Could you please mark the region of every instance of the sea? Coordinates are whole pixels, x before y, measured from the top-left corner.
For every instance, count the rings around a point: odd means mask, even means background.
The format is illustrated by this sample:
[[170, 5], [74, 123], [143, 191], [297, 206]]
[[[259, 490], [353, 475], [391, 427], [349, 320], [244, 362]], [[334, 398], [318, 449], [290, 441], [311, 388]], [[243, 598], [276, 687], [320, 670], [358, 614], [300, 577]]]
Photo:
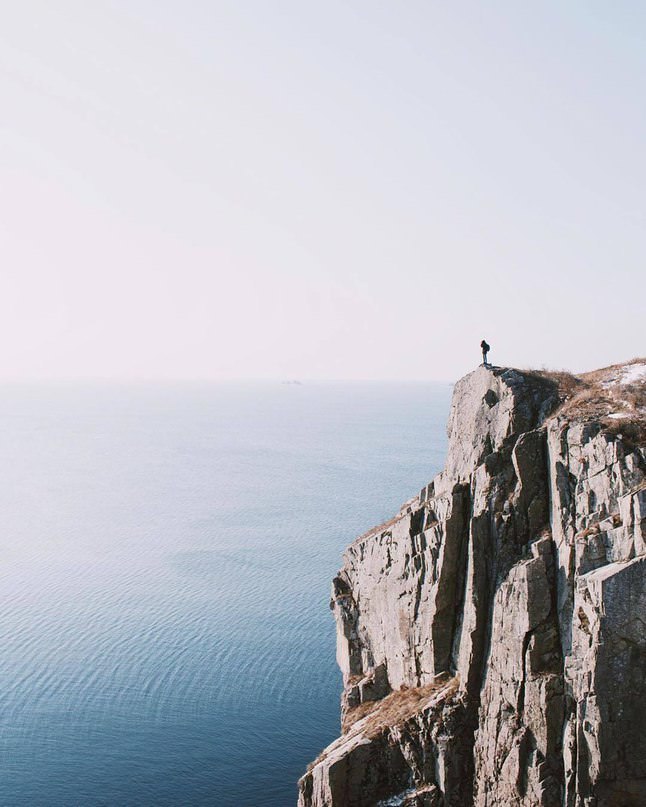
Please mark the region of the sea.
[[341, 564], [344, 547], [366, 529], [390, 517], [443, 466], [446, 449], [445, 426], [451, 394], [449, 383], [91, 383], [5, 384], [0, 391], [0, 807], [296, 807], [298, 778], [321, 749], [338, 735], [341, 679], [335, 660], [335, 628], [329, 605], [331, 580]]

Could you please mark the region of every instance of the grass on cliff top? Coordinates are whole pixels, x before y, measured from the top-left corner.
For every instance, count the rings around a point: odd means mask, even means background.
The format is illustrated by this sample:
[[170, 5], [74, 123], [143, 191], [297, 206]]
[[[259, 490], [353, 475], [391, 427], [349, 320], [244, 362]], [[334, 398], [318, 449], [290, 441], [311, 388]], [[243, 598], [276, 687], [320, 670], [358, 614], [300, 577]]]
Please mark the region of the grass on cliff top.
[[556, 385], [561, 404], [554, 414], [570, 419], [598, 420], [608, 434], [620, 434], [630, 442], [642, 445], [646, 439], [646, 376], [634, 365], [643, 365], [646, 369], [646, 358], [636, 358], [628, 362], [577, 375], [564, 370], [525, 370], [526, 375], [547, 379]]

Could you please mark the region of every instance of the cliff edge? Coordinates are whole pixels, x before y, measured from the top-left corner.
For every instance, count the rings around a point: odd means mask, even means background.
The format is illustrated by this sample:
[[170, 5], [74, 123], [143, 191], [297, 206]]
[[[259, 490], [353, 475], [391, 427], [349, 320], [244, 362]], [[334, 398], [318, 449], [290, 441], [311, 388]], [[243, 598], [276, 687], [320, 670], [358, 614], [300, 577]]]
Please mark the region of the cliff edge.
[[333, 582], [332, 606], [337, 626], [337, 659], [343, 674], [342, 735], [314, 761], [299, 783], [299, 807], [515, 807], [519, 805], [550, 807], [628, 807], [646, 804], [646, 449], [646, 359], [578, 376], [482, 366], [456, 383], [448, 424], [449, 445], [445, 469], [389, 521], [359, 537], [345, 552], [343, 566]]

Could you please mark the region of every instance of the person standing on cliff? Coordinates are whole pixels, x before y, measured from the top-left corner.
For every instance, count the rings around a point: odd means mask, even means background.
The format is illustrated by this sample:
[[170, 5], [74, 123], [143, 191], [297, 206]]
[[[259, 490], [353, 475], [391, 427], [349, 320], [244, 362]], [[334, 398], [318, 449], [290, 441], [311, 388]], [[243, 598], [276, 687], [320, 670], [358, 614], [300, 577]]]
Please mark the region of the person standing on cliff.
[[480, 346], [481, 346], [483, 359], [483, 364], [486, 368], [488, 366], [487, 355], [490, 349], [489, 344], [483, 339]]

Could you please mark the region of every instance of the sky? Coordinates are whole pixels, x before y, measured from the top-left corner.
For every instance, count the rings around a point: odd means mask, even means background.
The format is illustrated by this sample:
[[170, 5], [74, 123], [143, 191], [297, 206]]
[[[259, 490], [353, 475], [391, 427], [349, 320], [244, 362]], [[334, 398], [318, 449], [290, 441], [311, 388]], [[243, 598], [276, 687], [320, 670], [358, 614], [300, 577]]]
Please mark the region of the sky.
[[493, 364], [583, 371], [646, 354], [646, 4], [639, 2], [435, 2], [431, 0], [91, 0], [0, 0], [0, 379], [455, 379], [480, 363], [480, 339], [489, 341]]

